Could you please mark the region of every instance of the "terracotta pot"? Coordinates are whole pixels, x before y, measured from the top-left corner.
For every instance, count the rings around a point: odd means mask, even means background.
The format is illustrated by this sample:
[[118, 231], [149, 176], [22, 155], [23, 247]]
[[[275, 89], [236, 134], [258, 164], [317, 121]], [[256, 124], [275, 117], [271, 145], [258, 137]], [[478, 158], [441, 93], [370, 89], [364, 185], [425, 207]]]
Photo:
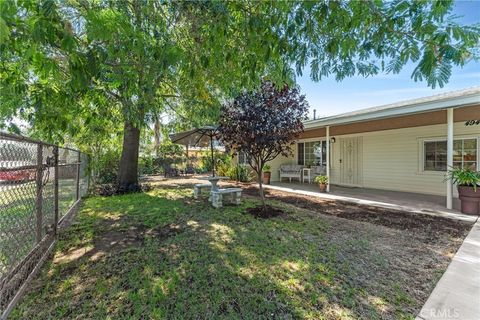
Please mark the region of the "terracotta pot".
[[325, 193], [327, 188], [327, 184], [319, 184], [320, 192]]
[[458, 191], [461, 202], [461, 212], [467, 214], [479, 215], [480, 210], [480, 188], [479, 186], [475, 192], [473, 187], [467, 186], [458, 186]]
[[270, 184], [271, 172], [263, 172], [263, 184], [267, 184], [268, 185]]

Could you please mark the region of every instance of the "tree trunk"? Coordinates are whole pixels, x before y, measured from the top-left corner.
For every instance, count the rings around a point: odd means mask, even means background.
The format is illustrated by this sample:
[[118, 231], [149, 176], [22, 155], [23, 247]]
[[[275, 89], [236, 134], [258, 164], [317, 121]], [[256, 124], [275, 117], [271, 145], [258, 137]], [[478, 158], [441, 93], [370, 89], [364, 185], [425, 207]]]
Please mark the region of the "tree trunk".
[[159, 158], [160, 156], [160, 145], [161, 141], [160, 126], [160, 122], [158, 114], [155, 114], [154, 129], [154, 134], [155, 152], [156, 158]]
[[259, 187], [259, 193], [263, 208], [266, 210], [266, 206], [264, 193], [262, 181], [262, 170], [260, 170], [258, 174], [257, 172]]
[[138, 159], [139, 153], [140, 131], [135, 125], [130, 122], [126, 121], [124, 127], [124, 135], [122, 152], [119, 169], [118, 180], [120, 190], [127, 191], [138, 191]]

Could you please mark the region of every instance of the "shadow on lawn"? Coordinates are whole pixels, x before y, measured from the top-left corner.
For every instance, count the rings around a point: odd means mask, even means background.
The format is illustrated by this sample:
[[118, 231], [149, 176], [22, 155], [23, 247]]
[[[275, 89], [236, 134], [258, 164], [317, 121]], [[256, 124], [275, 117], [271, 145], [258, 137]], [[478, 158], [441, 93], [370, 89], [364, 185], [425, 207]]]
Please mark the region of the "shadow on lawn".
[[407, 314], [414, 315], [420, 306], [400, 284], [402, 280], [385, 258], [370, 245], [370, 239], [361, 233], [352, 238], [351, 229], [335, 226], [342, 235], [333, 238], [331, 223], [298, 212], [273, 219], [256, 219], [244, 213], [245, 209], [256, 204], [255, 200], [248, 200], [240, 207], [227, 207], [217, 211], [204, 201], [193, 201], [183, 188], [175, 191], [89, 199], [74, 225], [61, 236], [54, 260], [45, 268], [30, 293], [15, 311], [12, 318], [60, 318], [192, 318], [199, 319], [228, 318], [249, 319], [254, 318], [277, 319], [302, 318], [396, 318]]

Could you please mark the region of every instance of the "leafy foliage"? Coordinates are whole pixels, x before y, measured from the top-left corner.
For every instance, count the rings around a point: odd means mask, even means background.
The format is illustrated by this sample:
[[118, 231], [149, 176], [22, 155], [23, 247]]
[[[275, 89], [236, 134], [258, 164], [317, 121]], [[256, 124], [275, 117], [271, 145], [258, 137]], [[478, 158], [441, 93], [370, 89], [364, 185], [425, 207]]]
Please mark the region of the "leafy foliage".
[[224, 176], [229, 177], [229, 179], [241, 182], [248, 182], [253, 180], [251, 177], [251, 171], [248, 167], [244, 165], [236, 164], [232, 157], [230, 156], [223, 161], [219, 161], [216, 167], [217, 172], [219, 176]]
[[294, 11], [288, 16], [285, 40], [300, 53], [295, 63], [297, 74], [301, 73], [306, 63], [310, 63], [312, 80], [319, 80], [327, 76], [334, 76], [338, 80], [357, 74], [367, 76], [380, 72], [397, 73], [410, 61], [417, 63], [411, 77], [416, 81], [425, 80], [430, 87], [443, 87], [449, 79], [453, 65], [463, 65], [471, 59], [479, 59], [480, 24], [469, 26], [460, 26], [451, 14], [454, 1], [416, 1], [396, 0], [394, 1], [358, 1], [304, 2], [298, 3]]
[[328, 184], [328, 177], [323, 175], [319, 175], [321, 176], [316, 176], [314, 180], [315, 183], [320, 184]]
[[452, 168], [447, 175], [447, 179], [452, 181], [455, 184], [459, 186], [466, 186], [473, 187], [476, 192], [478, 186], [480, 186], [480, 172], [472, 170], [471, 168]]
[[[212, 171], [213, 167], [211, 151], [209, 150], [204, 150], [200, 155], [200, 169], [205, 172], [209, 172]], [[227, 153], [216, 150], [215, 152], [214, 150], [215, 168], [216, 168], [220, 166], [227, 167], [229, 167], [231, 163], [231, 158], [229, 154]], [[222, 175], [221, 172], [218, 172], [219, 175]]]
[[241, 2], [193, 1], [159, 1], [109, 0], [87, 1], [24, 0], [18, 1], [0, 0], [0, 127], [8, 125], [12, 119], [20, 118], [32, 125], [34, 134], [52, 142], [74, 143], [84, 151], [94, 151], [77, 136], [95, 136], [97, 141], [118, 141], [116, 132], [123, 133], [128, 142], [123, 145], [121, 170], [137, 173], [139, 130], [162, 112], [179, 120], [178, 127], [197, 126], [218, 119], [220, 102], [258, 86], [264, 77], [279, 85], [285, 83], [293, 86], [296, 75], [301, 75], [309, 64], [311, 79], [318, 81], [327, 76], [332, 76], [339, 80], [356, 74], [367, 76], [381, 72], [396, 73], [410, 60], [417, 64], [412, 76], [415, 81], [425, 80], [429, 86], [443, 86], [449, 79], [453, 65], [461, 65], [479, 58], [480, 29], [478, 25], [464, 26], [458, 24], [451, 12], [453, 1], [423, 1], [405, 0], [383, 1], [245, 1]]
[[219, 124], [220, 139], [227, 147], [240, 152], [245, 152], [250, 166], [257, 174], [262, 201], [264, 202], [262, 184], [262, 170], [267, 162], [272, 160], [279, 155], [289, 156], [292, 151], [291, 145], [295, 144], [295, 140], [303, 130], [303, 120], [305, 120], [308, 108], [308, 104], [297, 88], [290, 88], [286, 85], [278, 88], [271, 82], [265, 81], [258, 90], [249, 92], [246, 91], [234, 99], [232, 103], [225, 104], [222, 108]]

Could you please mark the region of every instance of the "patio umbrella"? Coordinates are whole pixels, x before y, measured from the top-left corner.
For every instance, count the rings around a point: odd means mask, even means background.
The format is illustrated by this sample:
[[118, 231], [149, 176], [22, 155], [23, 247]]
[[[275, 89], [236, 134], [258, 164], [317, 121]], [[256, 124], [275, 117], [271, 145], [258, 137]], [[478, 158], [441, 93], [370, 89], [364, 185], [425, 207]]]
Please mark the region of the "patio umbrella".
[[215, 163], [214, 154], [213, 141], [215, 137], [218, 133], [217, 126], [203, 126], [205, 127], [196, 128], [191, 130], [173, 134], [170, 135], [170, 138], [173, 143], [184, 145], [188, 148], [188, 146], [194, 146], [205, 147], [210, 146], [211, 151], [212, 167], [212, 175], [215, 176]]

